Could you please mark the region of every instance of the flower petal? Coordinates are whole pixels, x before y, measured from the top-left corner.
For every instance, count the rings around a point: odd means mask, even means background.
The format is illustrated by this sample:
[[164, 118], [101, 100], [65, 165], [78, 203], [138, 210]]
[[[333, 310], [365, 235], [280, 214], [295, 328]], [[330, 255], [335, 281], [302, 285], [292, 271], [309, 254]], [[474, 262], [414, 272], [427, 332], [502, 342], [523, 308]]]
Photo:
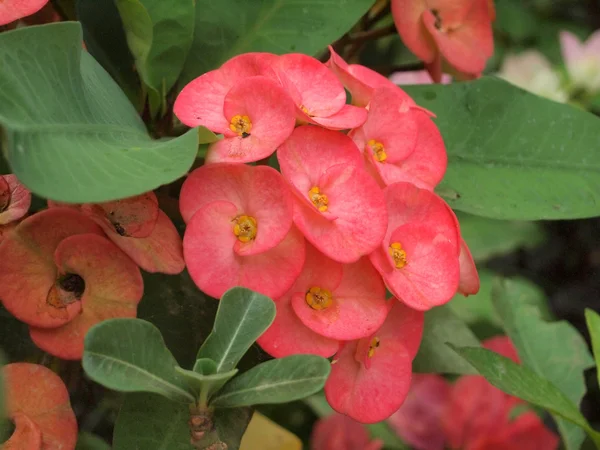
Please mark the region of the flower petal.
[[361, 126], [367, 119], [367, 112], [365, 108], [351, 105], [345, 105], [336, 113], [326, 117], [319, 117], [315, 116], [310, 118], [312, 122], [328, 129], [335, 130], [345, 130], [355, 128]]
[[2, 186], [0, 186], [0, 225], [7, 224], [23, 217], [29, 210], [31, 202], [31, 193], [24, 185], [20, 183], [15, 175], [9, 174], [0, 176], [2, 180]]
[[0, 2], [0, 26], [7, 24], [35, 13], [42, 9], [48, 2], [48, 0], [9, 0]]
[[427, 11], [428, 5], [425, 0], [391, 0], [391, 9], [394, 22], [402, 41], [408, 48], [413, 53], [420, 59], [427, 63], [432, 62], [436, 54], [436, 47], [423, 24], [421, 20], [423, 14]]

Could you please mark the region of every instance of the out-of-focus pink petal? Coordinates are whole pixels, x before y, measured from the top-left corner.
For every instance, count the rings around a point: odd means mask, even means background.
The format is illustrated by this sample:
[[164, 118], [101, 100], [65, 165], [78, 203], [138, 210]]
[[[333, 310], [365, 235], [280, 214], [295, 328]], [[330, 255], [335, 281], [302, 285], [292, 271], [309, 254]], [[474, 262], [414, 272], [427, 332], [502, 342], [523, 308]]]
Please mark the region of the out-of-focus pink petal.
[[566, 31], [561, 31], [559, 34], [559, 38], [561, 47], [561, 51], [563, 59], [568, 67], [572, 66], [572, 64], [583, 57], [583, 51], [584, 53], [583, 45], [577, 36], [570, 32]]
[[42, 9], [48, 2], [48, 0], [7, 0], [0, 2], [0, 26], [7, 24], [33, 14]]
[[[433, 83], [432, 78], [426, 70], [419, 71], [410, 71], [396, 72], [391, 75], [390, 79], [394, 84], [399, 85], [416, 85], [429, 84]], [[441, 84], [450, 84], [451, 80], [451, 76], [447, 74], [443, 74]]]
[[458, 290], [458, 292], [466, 296], [475, 294], [479, 291], [480, 285], [480, 279], [473, 258], [466, 242], [461, 237], [461, 248], [459, 257], [460, 273], [460, 280]]
[[334, 414], [326, 418], [320, 419], [314, 426], [311, 436], [311, 450], [380, 450], [383, 446], [383, 442], [379, 440], [371, 441], [367, 430], [363, 425], [348, 417], [341, 414]]
[[484, 347], [512, 360], [517, 363], [521, 363], [516, 349], [508, 336], [501, 336], [503, 335], [490, 338], [481, 343]]
[[560, 441], [559, 437], [547, 428], [544, 425], [540, 418], [533, 412], [527, 412], [522, 414], [513, 421], [501, 428], [496, 432], [489, 435], [478, 445], [470, 446], [467, 450], [555, 450], [559, 447]]
[[20, 183], [15, 175], [9, 174], [0, 176], [0, 225], [4, 225], [19, 219], [23, 217], [28, 212], [31, 202], [31, 193], [24, 185]]
[[421, 20], [423, 15], [428, 9], [428, 3], [424, 0], [391, 0], [391, 9], [394, 22], [404, 44], [420, 59], [426, 62], [431, 62], [435, 58], [436, 52], [436, 48], [434, 43], [428, 33]]

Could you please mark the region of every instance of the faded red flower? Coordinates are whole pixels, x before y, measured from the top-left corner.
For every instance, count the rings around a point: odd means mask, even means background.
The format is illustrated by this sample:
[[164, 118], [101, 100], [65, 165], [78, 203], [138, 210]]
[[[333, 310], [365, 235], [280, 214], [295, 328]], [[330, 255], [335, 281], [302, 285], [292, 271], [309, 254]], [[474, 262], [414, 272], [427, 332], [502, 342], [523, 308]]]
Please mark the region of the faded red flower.
[[371, 440], [368, 432], [364, 426], [347, 416], [335, 413], [330, 416], [319, 420], [314, 425], [311, 437], [311, 450], [379, 450], [383, 448], [383, 442], [379, 439]]

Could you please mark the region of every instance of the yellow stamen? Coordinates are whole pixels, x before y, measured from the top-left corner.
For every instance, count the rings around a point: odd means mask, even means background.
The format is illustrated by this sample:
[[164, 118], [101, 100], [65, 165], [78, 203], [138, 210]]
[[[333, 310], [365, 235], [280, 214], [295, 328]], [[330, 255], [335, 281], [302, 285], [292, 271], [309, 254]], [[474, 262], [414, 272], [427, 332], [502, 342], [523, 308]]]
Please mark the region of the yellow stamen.
[[327, 211], [328, 207], [328, 199], [327, 195], [321, 193], [319, 187], [314, 187], [310, 189], [308, 194], [310, 199], [315, 206], [321, 212]]
[[379, 162], [384, 162], [387, 158], [387, 153], [386, 155], [385, 149], [382, 143], [375, 140], [368, 140], [368, 145], [375, 155], [375, 156]]
[[380, 340], [378, 337], [374, 337], [371, 341], [369, 346], [368, 355], [369, 358], [373, 357], [377, 348], [380, 346]]
[[331, 304], [333, 299], [332, 294], [329, 290], [323, 288], [317, 287], [311, 287], [309, 291], [306, 294], [305, 299], [307, 304], [313, 309], [318, 310], [322, 310], [328, 308]]
[[401, 244], [397, 242], [390, 244], [388, 249], [389, 253], [392, 257], [394, 261], [396, 268], [400, 269], [404, 267], [407, 263], [407, 257], [406, 253], [402, 248]]
[[240, 136], [244, 137], [248, 137], [252, 128], [252, 123], [250, 119], [247, 115], [235, 115], [231, 120], [229, 128]]
[[257, 231], [257, 223], [256, 219], [250, 216], [244, 215], [236, 217], [233, 221], [233, 231], [238, 240], [242, 242], [248, 242], [256, 237]]

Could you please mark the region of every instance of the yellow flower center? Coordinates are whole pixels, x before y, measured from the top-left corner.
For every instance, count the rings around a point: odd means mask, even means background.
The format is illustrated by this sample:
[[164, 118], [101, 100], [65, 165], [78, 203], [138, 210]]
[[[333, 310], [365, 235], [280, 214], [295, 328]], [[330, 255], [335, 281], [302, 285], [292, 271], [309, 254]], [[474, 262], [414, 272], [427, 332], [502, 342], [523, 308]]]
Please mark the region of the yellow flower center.
[[380, 346], [380, 340], [378, 337], [374, 337], [371, 341], [369, 346], [368, 355], [369, 358], [373, 357], [377, 348]]
[[397, 242], [390, 244], [388, 249], [389, 253], [392, 257], [394, 261], [396, 269], [402, 269], [407, 263], [407, 257], [406, 253], [402, 248], [401, 244]]
[[328, 208], [328, 199], [327, 195], [321, 193], [319, 187], [314, 187], [310, 189], [308, 194], [311, 201], [320, 212], [325, 212]]
[[385, 149], [382, 143], [375, 140], [368, 140], [368, 145], [375, 155], [375, 156], [379, 162], [384, 162], [387, 158], [387, 153], [386, 155]]
[[247, 115], [235, 115], [231, 120], [229, 127], [232, 131], [236, 133], [240, 136], [244, 138], [250, 136], [250, 132], [252, 128], [252, 123], [250, 119]]
[[257, 231], [257, 223], [256, 219], [250, 216], [243, 215], [236, 217], [233, 221], [233, 232], [240, 242], [248, 242], [256, 237]]
[[333, 299], [332, 294], [329, 290], [323, 288], [317, 287], [311, 287], [309, 291], [306, 294], [305, 298], [306, 302], [312, 309], [317, 310], [322, 310], [328, 308], [331, 304]]

